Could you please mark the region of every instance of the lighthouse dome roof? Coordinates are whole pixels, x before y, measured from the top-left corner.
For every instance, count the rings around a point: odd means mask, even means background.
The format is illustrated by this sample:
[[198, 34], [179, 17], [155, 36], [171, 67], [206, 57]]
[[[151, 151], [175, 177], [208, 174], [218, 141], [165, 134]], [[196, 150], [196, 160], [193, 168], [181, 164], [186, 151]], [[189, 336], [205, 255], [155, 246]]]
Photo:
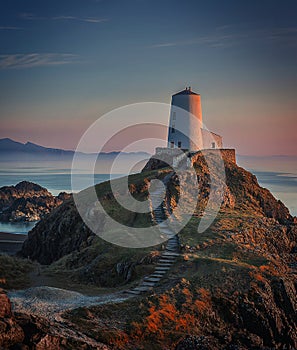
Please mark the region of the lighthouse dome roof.
[[191, 87], [188, 88], [187, 86], [185, 89], [173, 95], [173, 96], [182, 95], [198, 95], [200, 94], [196, 93], [191, 90]]

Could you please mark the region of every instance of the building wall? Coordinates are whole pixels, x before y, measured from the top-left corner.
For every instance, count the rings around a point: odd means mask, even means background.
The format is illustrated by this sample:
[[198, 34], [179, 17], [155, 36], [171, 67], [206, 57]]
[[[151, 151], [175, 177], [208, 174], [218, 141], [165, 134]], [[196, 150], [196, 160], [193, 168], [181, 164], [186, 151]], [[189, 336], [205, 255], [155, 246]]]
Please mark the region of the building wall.
[[202, 134], [203, 144], [203, 149], [210, 149], [215, 148], [215, 149], [224, 147], [223, 146], [222, 137], [219, 135], [209, 131], [210, 130], [204, 129], [201, 130]]
[[182, 149], [195, 150], [203, 149], [203, 143], [201, 131], [202, 123], [202, 116], [200, 95], [194, 94], [178, 94], [172, 96], [170, 118], [168, 136], [168, 148], [172, 148], [172, 141], [175, 148], [176, 146]]

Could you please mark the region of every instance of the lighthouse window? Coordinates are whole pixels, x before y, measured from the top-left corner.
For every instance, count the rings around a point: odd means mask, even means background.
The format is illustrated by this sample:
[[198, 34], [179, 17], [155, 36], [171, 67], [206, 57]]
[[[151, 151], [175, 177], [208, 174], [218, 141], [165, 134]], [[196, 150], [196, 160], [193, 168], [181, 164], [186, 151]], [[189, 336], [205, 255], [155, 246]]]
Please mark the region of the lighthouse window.
[[172, 119], [175, 120], [176, 120], [176, 112], [173, 112], [173, 116]]
[[181, 141], [178, 141], [178, 148], [181, 148]]
[[174, 141], [172, 141], [170, 142], [171, 148], [174, 148]]
[[212, 142], [211, 147], [212, 148], [214, 149], [215, 147], [215, 142]]
[[173, 126], [171, 129], [171, 133], [175, 133], [175, 128]]

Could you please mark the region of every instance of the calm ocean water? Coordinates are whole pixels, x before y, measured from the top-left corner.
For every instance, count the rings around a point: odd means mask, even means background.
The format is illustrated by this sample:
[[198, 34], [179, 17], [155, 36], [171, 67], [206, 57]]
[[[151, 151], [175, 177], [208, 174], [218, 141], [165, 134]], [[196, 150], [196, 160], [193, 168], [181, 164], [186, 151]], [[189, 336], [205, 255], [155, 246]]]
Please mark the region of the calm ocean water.
[[[71, 176], [68, 169], [64, 169], [58, 173], [48, 171], [48, 169], [43, 173], [39, 170], [37, 174], [35, 168], [22, 173], [16, 173], [5, 170], [0, 170], [0, 187], [11, 185], [15, 185], [19, 182], [25, 180], [36, 183], [46, 188], [54, 195], [56, 195], [63, 191], [67, 192], [71, 192]], [[297, 173], [287, 173], [267, 171], [259, 171], [251, 170], [257, 177], [260, 185], [269, 189], [276, 198], [281, 200], [289, 209], [292, 215], [297, 216]], [[0, 232], [21, 233], [27, 233], [34, 225], [34, 223], [22, 224], [0, 223]], [[87, 174], [77, 174], [81, 180], [81, 188], [74, 189], [77, 191], [85, 188], [84, 184], [88, 184], [93, 177]], [[95, 183], [100, 183], [110, 179], [109, 174], [95, 174]], [[112, 177], [115, 177], [123, 176], [119, 174]]]
[[[59, 173], [53, 173], [47, 174], [39, 172], [36, 174], [32, 168], [32, 174], [28, 171], [22, 174], [18, 173], [10, 172], [6, 170], [0, 170], [0, 187], [14, 185], [22, 181], [28, 181], [36, 183], [45, 188], [55, 196], [62, 192], [72, 192], [71, 183], [71, 176], [68, 169], [64, 169], [69, 172], [63, 174]], [[20, 234], [27, 233], [34, 227], [36, 223], [0, 223], [0, 232], [16, 233]], [[76, 188], [75, 192], [86, 188], [93, 179], [94, 175], [94, 182], [97, 184], [106, 181], [110, 179], [110, 174], [98, 174], [92, 175], [84, 174], [76, 174], [75, 176], [79, 178], [80, 182], [80, 188]], [[114, 178], [122, 176], [121, 174], [111, 176]]]

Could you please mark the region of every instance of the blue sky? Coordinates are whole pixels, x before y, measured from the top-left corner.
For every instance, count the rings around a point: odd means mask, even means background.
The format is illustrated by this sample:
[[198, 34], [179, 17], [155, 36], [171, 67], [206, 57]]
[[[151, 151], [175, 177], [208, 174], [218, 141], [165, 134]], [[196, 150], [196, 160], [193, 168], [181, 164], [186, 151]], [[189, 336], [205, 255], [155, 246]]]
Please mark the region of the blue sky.
[[28, 140], [48, 146], [74, 148], [85, 129], [99, 116], [119, 106], [142, 101], [170, 102], [170, 96], [187, 85], [201, 93], [204, 121], [208, 128], [224, 136], [225, 146], [236, 147], [240, 154], [297, 154], [296, 146], [297, 34], [297, 2], [292, 0], [278, 1], [258, 1], [136, 0], [64, 0], [38, 1], [11, 0], [1, 1], [0, 24], [0, 108], [1, 126], [0, 137], [11, 137], [20, 141]]

